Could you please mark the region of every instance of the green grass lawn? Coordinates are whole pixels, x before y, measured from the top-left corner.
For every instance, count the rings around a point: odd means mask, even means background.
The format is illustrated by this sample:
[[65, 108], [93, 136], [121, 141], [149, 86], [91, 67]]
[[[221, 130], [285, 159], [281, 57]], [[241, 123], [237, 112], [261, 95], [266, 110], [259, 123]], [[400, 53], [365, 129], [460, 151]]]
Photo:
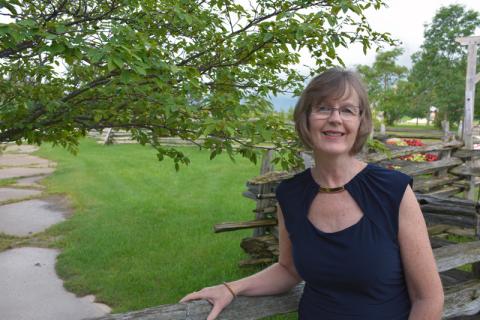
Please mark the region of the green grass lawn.
[[[123, 312], [163, 304], [175, 303], [187, 293], [211, 285], [243, 277], [259, 270], [259, 268], [238, 268], [237, 263], [247, 257], [239, 246], [241, 239], [251, 235], [251, 230], [213, 234], [213, 225], [220, 222], [249, 220], [253, 218], [254, 202], [241, 196], [241, 192], [245, 190], [245, 182], [258, 174], [259, 168], [241, 157], [233, 164], [227, 156], [221, 156], [210, 162], [208, 153], [192, 148], [183, 148], [193, 162], [176, 173], [171, 160], [158, 162], [153, 148], [136, 145], [101, 146], [90, 140], [81, 142], [79, 156], [74, 156], [62, 149], [43, 145], [37, 155], [56, 161], [58, 166], [54, 174], [46, 179], [45, 183], [50, 193], [64, 193], [70, 198], [74, 211], [73, 216], [67, 221], [51, 228], [47, 233], [53, 236], [62, 236], [54, 245], [63, 249], [57, 263], [57, 271], [64, 280], [66, 288], [80, 295], [91, 293], [96, 295], [98, 301], [104, 302], [113, 308], [113, 312]], [[296, 315], [274, 317], [270, 319], [295, 319]]]

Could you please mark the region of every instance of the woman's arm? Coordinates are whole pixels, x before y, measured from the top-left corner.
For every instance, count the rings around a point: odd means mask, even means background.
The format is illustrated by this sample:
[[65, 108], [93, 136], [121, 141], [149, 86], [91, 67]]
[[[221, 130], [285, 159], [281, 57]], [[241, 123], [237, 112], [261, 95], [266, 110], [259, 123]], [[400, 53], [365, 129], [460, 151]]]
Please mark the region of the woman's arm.
[[408, 185], [400, 205], [399, 216], [399, 228], [398, 237], [403, 265], [409, 294], [412, 304], [412, 309], [408, 320], [436, 320], [441, 319], [444, 299], [443, 290], [428, 236], [427, 229], [423, 215], [414, 193]]
[[[289, 290], [301, 281], [301, 280], [294, 266], [291, 250], [291, 243], [284, 223], [283, 214], [279, 207], [277, 213], [279, 237], [279, 261], [265, 269], [251, 276], [228, 283], [228, 285], [233, 291], [235, 295], [253, 296], [278, 294]], [[203, 299], [208, 300], [213, 306], [207, 320], [214, 320], [218, 315], [233, 299], [232, 294], [224, 284], [205, 288], [199, 291], [189, 294], [179, 301], [184, 302], [192, 300]]]

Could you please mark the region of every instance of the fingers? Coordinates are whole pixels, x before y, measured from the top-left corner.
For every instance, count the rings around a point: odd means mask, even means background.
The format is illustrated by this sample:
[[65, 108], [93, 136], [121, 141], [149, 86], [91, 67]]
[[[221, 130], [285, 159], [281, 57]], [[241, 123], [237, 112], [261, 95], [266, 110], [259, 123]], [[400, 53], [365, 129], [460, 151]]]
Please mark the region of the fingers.
[[184, 297], [179, 301], [180, 303], [189, 301], [194, 300], [202, 299], [202, 295], [197, 292], [192, 292]]
[[216, 318], [222, 310], [224, 308], [218, 303], [216, 304], [214, 304], [212, 309], [210, 313], [207, 318], [207, 320], [212, 320], [216, 319]]
[[[230, 292], [226, 292], [229, 294], [225, 300], [225, 293], [221, 296], [210, 294], [213, 292], [208, 293], [208, 290], [203, 289], [198, 292], [193, 292], [189, 294], [184, 297], [179, 301], [180, 303], [195, 300], [203, 299], [209, 302], [213, 307], [208, 316], [206, 320], [213, 320], [217, 318], [220, 313], [231, 301]], [[218, 287], [221, 288], [223, 287]]]

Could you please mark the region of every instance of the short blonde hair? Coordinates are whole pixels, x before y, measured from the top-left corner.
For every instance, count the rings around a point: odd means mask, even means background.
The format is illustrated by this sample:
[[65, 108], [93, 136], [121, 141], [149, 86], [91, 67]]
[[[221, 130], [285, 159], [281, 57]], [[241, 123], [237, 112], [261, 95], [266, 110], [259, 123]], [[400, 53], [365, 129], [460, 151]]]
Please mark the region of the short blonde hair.
[[313, 106], [320, 104], [325, 101], [328, 101], [341, 99], [349, 88], [353, 88], [359, 97], [360, 119], [360, 124], [354, 144], [350, 152], [351, 156], [357, 154], [361, 151], [369, 136], [372, 129], [372, 121], [371, 110], [368, 101], [368, 94], [359, 76], [354, 72], [337, 68], [332, 68], [313, 78], [302, 93], [295, 107], [294, 116], [295, 128], [300, 139], [306, 148], [312, 149], [313, 147], [310, 137], [310, 133], [308, 124], [308, 120]]

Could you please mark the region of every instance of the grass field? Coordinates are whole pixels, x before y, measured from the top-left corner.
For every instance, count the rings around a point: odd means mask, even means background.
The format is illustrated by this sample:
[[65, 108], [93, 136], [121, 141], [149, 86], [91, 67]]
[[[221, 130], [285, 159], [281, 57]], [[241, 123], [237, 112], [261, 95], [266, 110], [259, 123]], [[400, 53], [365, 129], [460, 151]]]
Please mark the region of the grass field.
[[[43, 146], [37, 155], [56, 161], [58, 165], [56, 172], [44, 181], [50, 193], [64, 193], [70, 198], [75, 214], [66, 222], [53, 227], [47, 233], [61, 238], [54, 244], [63, 250], [58, 259], [57, 270], [68, 289], [80, 295], [92, 293], [101, 301], [112, 307], [114, 312], [123, 312], [163, 304], [175, 303], [185, 294], [206, 286], [243, 277], [259, 270], [259, 268], [239, 268], [236, 263], [247, 257], [239, 246], [242, 238], [251, 235], [251, 230], [214, 234], [213, 225], [219, 222], [249, 220], [253, 218], [254, 202], [241, 196], [246, 181], [258, 174], [258, 167], [240, 157], [235, 164], [223, 155], [210, 162], [208, 153], [191, 148], [182, 149], [190, 156], [192, 163], [176, 172], [170, 159], [159, 163], [153, 149], [136, 145], [101, 146], [90, 140], [86, 140], [81, 143], [79, 156], [73, 156], [63, 149]], [[296, 319], [295, 315], [273, 317], [270, 319]]]

